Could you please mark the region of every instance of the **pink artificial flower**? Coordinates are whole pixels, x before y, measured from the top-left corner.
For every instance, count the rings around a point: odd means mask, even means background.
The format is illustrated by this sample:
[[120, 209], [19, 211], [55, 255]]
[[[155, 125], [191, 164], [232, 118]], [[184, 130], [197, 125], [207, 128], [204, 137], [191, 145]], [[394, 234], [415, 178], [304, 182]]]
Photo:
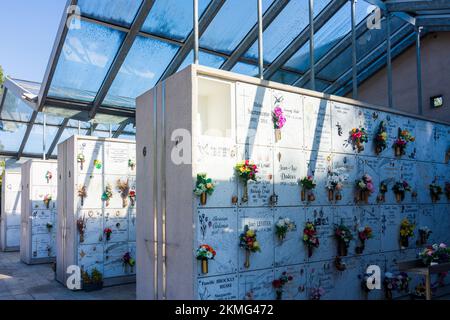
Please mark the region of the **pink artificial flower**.
[[365, 173], [364, 178], [366, 181], [367, 182], [371, 182], [372, 180], [371, 176], [367, 174], [366, 175]]
[[447, 246], [443, 243], [442, 243], [438, 246], [441, 248], [446, 248]]
[[369, 181], [366, 185], [367, 189], [372, 192], [373, 192], [374, 188], [373, 184], [370, 182]]
[[278, 117], [282, 115], [283, 113], [282, 109], [281, 108], [277, 106], [278, 107], [275, 107], [273, 111], [276, 116]]

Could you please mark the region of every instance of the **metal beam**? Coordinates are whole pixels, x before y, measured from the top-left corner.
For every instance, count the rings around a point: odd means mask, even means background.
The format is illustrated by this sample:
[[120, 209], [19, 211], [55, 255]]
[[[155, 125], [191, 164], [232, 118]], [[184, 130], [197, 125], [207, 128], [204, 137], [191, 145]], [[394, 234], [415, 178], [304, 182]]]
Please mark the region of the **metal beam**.
[[257, 12], [258, 34], [258, 58], [259, 78], [263, 80], [264, 65], [264, 61], [263, 50], [264, 52], [263, 43], [263, 21], [262, 4], [262, 0], [256, 0], [257, 2]]
[[[350, 67], [347, 71], [342, 74], [337, 80], [333, 82], [333, 84], [326, 88], [324, 91], [328, 93], [333, 93], [341, 87], [346, 85], [347, 83], [351, 83], [352, 68]], [[371, 54], [366, 56], [360, 61], [359, 61], [357, 65], [359, 68], [362, 64], [375, 59], [377, 59], [373, 57], [381, 56], [386, 50], [387, 43], [384, 41], [371, 51]], [[405, 24], [405, 25], [396, 31], [390, 38], [394, 41], [399, 41], [412, 32], [412, 28], [409, 24]]]
[[62, 123], [61, 123], [57, 132], [47, 152], [46, 157], [47, 159], [50, 158], [57, 144], [60, 139], [62, 134], [66, 128], [68, 124], [70, 119], [69, 118], [65, 118]]
[[[403, 20], [413, 25], [417, 25], [416, 24], [415, 18], [411, 16], [405, 12], [393, 12], [393, 16], [394, 15]], [[368, 2], [376, 6], [386, 13], [389, 12], [388, 8], [386, 5], [386, 3], [381, 0], [366, 0], [366, 2]]]
[[53, 77], [55, 71], [64, 45], [67, 34], [69, 30], [69, 26], [70, 19], [76, 18], [73, 11], [71, 13], [70, 8], [77, 5], [78, 1], [76, 0], [68, 0], [65, 7], [63, 16], [60, 23], [56, 38], [50, 57], [38, 97], [37, 110], [40, 111], [43, 109]]
[[150, 11], [154, 4], [155, 0], [144, 0], [140, 7], [128, 33], [123, 41], [99, 90], [94, 100], [92, 108], [90, 112], [90, 118], [94, 118], [99, 108], [103, 102], [110, 88], [129, 52]]
[[416, 25], [419, 26], [450, 26], [450, 14], [441, 14], [439, 15], [420, 15], [416, 17]]
[[423, 114], [423, 96], [422, 75], [421, 53], [421, 37], [422, 27], [418, 27], [416, 31], [416, 60], [417, 82], [417, 88], [418, 110], [418, 114], [421, 115]]
[[[264, 78], [268, 79], [290, 59], [309, 39], [310, 29], [309, 24], [284, 50], [273, 62], [264, 72]], [[314, 25], [317, 31], [349, 0], [337, 0], [331, 2], [314, 20]]]
[[[158, 81], [158, 83], [176, 72], [190, 52], [192, 49], [193, 51], [195, 36], [192, 30], [184, 43], [170, 63]], [[208, 27], [221, 8], [225, 2], [225, 0], [213, 0], [207, 8], [200, 19], [198, 23], [198, 29], [199, 37], [201, 37]]]
[[[229, 58], [225, 61], [221, 67], [221, 69], [230, 71], [239, 60], [250, 48], [257, 40], [258, 36], [258, 24], [255, 24], [253, 27], [245, 37], [235, 49]], [[289, 2], [289, 0], [276, 0], [264, 14], [263, 17], [263, 30], [265, 30], [275, 19], [281, 12]]]
[[401, 1], [395, 0], [397, 1], [386, 1], [385, 4], [388, 10], [392, 12], [397, 11], [408, 12], [412, 12], [426, 10], [437, 10], [450, 9], [450, 2], [447, 0], [419, 0]]
[[3, 107], [5, 102], [8, 89], [5, 87], [4, 87], [1, 101], [0, 102], [0, 114], [2, 113]]
[[199, 24], [198, 17], [199, 13], [198, 11], [199, 7], [198, 4], [198, 0], [193, 0], [193, 31], [194, 43], [193, 48], [194, 54], [193, 52], [194, 58], [194, 64], [198, 64], [199, 62], [199, 37], [200, 39], [199, 32]]
[[32, 129], [36, 120], [38, 113], [37, 111], [33, 111], [24, 136], [23, 138], [17, 154], [17, 158], [18, 160], [23, 156], [23, 152], [29, 137]]
[[[16, 152], [4, 151], [0, 151], [0, 156], [12, 158], [16, 158], [17, 157], [17, 153]], [[22, 157], [27, 158], [31, 158], [42, 159], [42, 154], [26, 153], [22, 153]], [[47, 159], [57, 159], [57, 157], [55, 156], [51, 156], [51, 157]]]
[[132, 121], [133, 120], [129, 119], [127, 120], [122, 122], [118, 128], [114, 133], [112, 136], [112, 138], [117, 138], [122, 134], [124, 130]]
[[388, 105], [390, 108], [394, 108], [393, 101], [393, 91], [392, 70], [392, 57], [391, 52], [392, 48], [391, 35], [391, 17], [389, 13], [388, 13], [386, 19], [387, 17], [386, 24], [386, 37], [387, 47], [386, 51], [387, 75], [388, 81], [387, 85], [388, 89]]
[[310, 33], [309, 37], [310, 51], [310, 71], [309, 69], [310, 76], [311, 90], [315, 90], [315, 66], [314, 45], [314, 0], [309, 0], [309, 8], [308, 6], [309, 13], [309, 17]]
[[358, 98], [357, 73], [357, 62], [356, 41], [356, 0], [351, 0], [351, 28], [352, 50], [352, 79], [353, 79], [352, 83], [353, 85], [352, 98], [356, 100]]
[[[361, 83], [374, 74], [383, 68], [386, 64], [386, 57], [387, 56], [383, 55], [375, 60], [369, 67], [365, 68], [359, 75], [359, 82]], [[411, 32], [396, 45], [392, 50], [392, 58], [394, 58], [401, 54], [405, 50], [413, 44], [415, 40], [415, 33]], [[345, 96], [351, 92], [351, 84], [347, 83], [340, 89], [332, 93]]]
[[[332, 48], [320, 59], [316, 63], [315, 68], [316, 74], [320, 73], [325, 67], [335, 59], [343, 52], [352, 44], [352, 35], [353, 34], [349, 33], [343, 38]], [[303, 87], [310, 79], [310, 69], [304, 75], [294, 82], [293, 86]], [[356, 28], [356, 37], [358, 38], [368, 31], [365, 19]]]

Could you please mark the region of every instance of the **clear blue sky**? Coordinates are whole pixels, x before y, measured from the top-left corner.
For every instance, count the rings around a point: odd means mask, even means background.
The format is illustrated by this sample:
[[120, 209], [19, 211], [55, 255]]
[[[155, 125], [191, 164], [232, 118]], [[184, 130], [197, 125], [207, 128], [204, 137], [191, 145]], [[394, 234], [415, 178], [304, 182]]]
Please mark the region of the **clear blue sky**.
[[5, 75], [9, 75], [16, 78], [41, 82], [46, 68], [66, 2], [66, 0], [0, 0], [0, 65], [3, 67]]

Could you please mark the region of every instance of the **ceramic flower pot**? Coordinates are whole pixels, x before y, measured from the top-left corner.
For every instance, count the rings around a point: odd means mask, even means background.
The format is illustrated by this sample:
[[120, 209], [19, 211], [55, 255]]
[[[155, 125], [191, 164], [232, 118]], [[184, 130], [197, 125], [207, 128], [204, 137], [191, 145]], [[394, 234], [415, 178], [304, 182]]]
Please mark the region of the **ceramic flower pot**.
[[355, 249], [356, 254], [362, 254], [365, 248], [365, 241], [362, 241], [361, 239], [361, 243], [359, 247], [358, 245]]
[[127, 198], [122, 198], [122, 207], [125, 208], [127, 207], [128, 203], [128, 202]]
[[407, 237], [401, 237], [400, 240], [400, 244], [402, 248], [407, 248], [409, 245], [409, 238]]
[[238, 201], [238, 197], [236, 196], [232, 196], [231, 202], [233, 203], [231, 204], [237, 204]]
[[402, 150], [400, 146], [396, 145], [394, 148], [395, 152], [395, 156], [398, 157], [402, 155]]
[[365, 204], [368, 204], [370, 192], [368, 190], [364, 190], [363, 193], [364, 198], [363, 199]]
[[200, 195], [200, 201], [201, 205], [206, 205], [207, 201], [207, 194], [208, 193], [204, 192]]
[[79, 236], [79, 242], [82, 243], [84, 242], [84, 233], [80, 233]]
[[280, 234], [279, 236], [278, 234], [278, 238], [280, 242], [283, 242], [285, 238], [285, 235]]
[[208, 260], [206, 259], [202, 259], [201, 262], [201, 266], [202, 274], [207, 274], [208, 272]]
[[334, 263], [336, 268], [338, 271], [342, 271], [346, 270], [346, 264], [342, 262], [341, 258], [338, 255], [335, 259]]
[[313, 193], [309, 193], [311, 194], [308, 194], [308, 201], [311, 202], [315, 201], [315, 197]]
[[378, 156], [382, 151], [382, 147], [380, 146], [376, 146], [375, 148], [375, 152]]
[[338, 201], [342, 200], [342, 195], [339, 193], [338, 192], [335, 196], [335, 200]]
[[330, 202], [334, 200], [334, 190], [330, 189], [328, 191], [328, 199]]
[[305, 201], [306, 199], [306, 192], [303, 188], [301, 191], [301, 201]]
[[313, 247], [311, 246], [306, 247], [308, 248], [308, 257], [310, 258], [312, 256], [313, 252]]
[[46, 208], [49, 209], [50, 203], [51, 202], [47, 200], [45, 201], [44, 201]]
[[277, 142], [281, 140], [281, 130], [279, 129], [275, 129], [275, 142]]
[[402, 194], [400, 192], [396, 192], [398, 193], [395, 193], [396, 202], [399, 203], [402, 201]]
[[344, 241], [338, 241], [338, 255], [341, 256], [347, 256], [347, 252], [348, 250], [347, 246]]
[[250, 266], [250, 250], [246, 249], [245, 252], [245, 260], [244, 267], [248, 269]]
[[356, 145], [358, 153], [362, 152], [364, 149], [364, 147], [362, 143], [358, 140], [356, 140]]
[[248, 185], [247, 181], [244, 183], [243, 190], [242, 202], [246, 203], [247, 201], [248, 203]]

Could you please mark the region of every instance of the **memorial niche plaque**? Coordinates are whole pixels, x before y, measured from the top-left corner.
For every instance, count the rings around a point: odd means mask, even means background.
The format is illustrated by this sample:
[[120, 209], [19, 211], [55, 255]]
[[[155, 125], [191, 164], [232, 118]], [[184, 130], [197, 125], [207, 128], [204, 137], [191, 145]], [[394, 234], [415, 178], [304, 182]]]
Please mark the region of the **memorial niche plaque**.
[[55, 243], [55, 238], [54, 234], [50, 233], [43, 233], [41, 234], [36, 234], [32, 236], [31, 241], [32, 254], [32, 258], [35, 259], [54, 257], [56, 253], [56, 249], [54, 245]]
[[356, 125], [359, 127], [364, 127], [368, 136], [368, 142], [364, 143], [364, 149], [360, 154], [369, 155], [375, 155], [374, 138], [377, 132], [379, 126], [382, 120], [385, 119], [386, 115], [387, 114], [383, 113], [369, 109], [357, 108], [356, 111]]
[[[385, 194], [385, 198], [384, 203], [387, 204], [392, 204], [396, 203], [395, 195], [392, 190], [395, 183], [399, 181], [401, 169], [399, 161], [391, 160], [392, 159], [380, 158], [379, 175], [380, 183], [382, 182], [387, 185], [388, 190]], [[379, 189], [379, 185], [375, 186]]]
[[[278, 207], [275, 210], [273, 235], [275, 247], [275, 266], [280, 267], [288, 265], [299, 264], [305, 262], [307, 255], [307, 250], [303, 243], [302, 238], [303, 230], [305, 223], [305, 212], [303, 208], [295, 207], [288, 208]], [[291, 222], [295, 223], [295, 229], [291, 231], [287, 232], [285, 239], [281, 241], [275, 234], [275, 226], [281, 218], [289, 218]]]
[[[319, 248], [314, 248], [313, 253], [311, 257], [306, 260], [310, 262], [313, 261], [324, 260], [333, 258], [336, 254], [336, 246], [334, 242], [333, 212], [332, 207], [328, 206], [317, 206], [313, 207], [309, 207], [305, 208], [306, 215], [305, 218], [305, 222], [312, 222], [315, 226], [320, 243]], [[308, 250], [305, 246], [303, 250]], [[303, 231], [304, 226], [300, 229]]]
[[104, 277], [110, 277], [121, 276], [125, 275], [127, 270], [122, 261], [122, 258], [125, 253], [128, 252], [128, 242], [119, 242], [115, 243], [107, 242], [104, 247]]
[[448, 151], [450, 147], [450, 127], [439, 124], [434, 124], [434, 141], [433, 145], [434, 149], [432, 155], [432, 161], [440, 163], [445, 163], [446, 155], [446, 151]]
[[78, 248], [78, 256], [77, 254], [78, 266], [83, 270], [90, 273], [94, 267], [104, 275], [103, 264], [103, 257], [104, 249], [103, 245], [93, 244], [87, 245], [79, 245]]
[[302, 149], [304, 144], [303, 139], [303, 99], [301, 95], [276, 90], [272, 90], [272, 111], [276, 106], [281, 108], [286, 119], [286, 123], [281, 130], [281, 140], [274, 143], [279, 147], [285, 147], [298, 149]]
[[331, 267], [333, 271], [334, 279], [334, 289], [331, 294], [334, 299], [345, 300], [357, 300], [361, 299], [361, 280], [358, 276], [361, 263], [361, 257], [344, 257], [343, 260], [347, 268], [343, 271], [339, 271], [334, 268], [334, 266]]
[[334, 291], [334, 279], [333, 275], [332, 268], [334, 268], [332, 259], [331, 260], [323, 261], [311, 263], [307, 264], [307, 270], [306, 274], [307, 278], [307, 288], [306, 292], [308, 299], [311, 299], [311, 290], [321, 288], [325, 291], [321, 298], [322, 300], [333, 299], [332, 295]]
[[449, 236], [449, 228], [450, 224], [449, 221], [448, 216], [450, 212], [449, 210], [449, 206], [445, 204], [436, 204], [438, 205], [434, 205], [434, 215], [437, 222], [435, 225], [435, 230], [431, 230], [436, 233], [435, 236], [438, 240], [436, 241], [439, 243], [444, 242], [442, 243], [448, 244]]
[[355, 118], [357, 114], [354, 106], [347, 105], [339, 103], [333, 102], [331, 105], [331, 114], [332, 136], [333, 152], [349, 153], [351, 154], [355, 153], [352, 144], [350, 139], [349, 141], [349, 133], [352, 129], [357, 127], [357, 122]]
[[[42, 186], [33, 186], [31, 187], [32, 199], [32, 209], [42, 210], [51, 209], [56, 209], [56, 205], [57, 201], [56, 202], [57, 193], [54, 187], [49, 187], [51, 186], [46, 187]], [[50, 195], [52, 199], [49, 203], [49, 208], [44, 202], [44, 198], [48, 195]]]
[[[95, 174], [97, 175], [77, 175], [77, 188], [81, 188], [85, 185], [87, 196], [83, 198], [83, 205], [81, 205], [81, 199], [78, 195], [78, 190], [75, 190], [75, 196], [77, 197], [78, 207], [83, 209], [92, 208], [100, 208], [102, 205], [102, 196], [104, 189], [103, 179], [101, 175]], [[118, 194], [114, 196], [119, 197]], [[116, 187], [113, 184], [112, 187]]]
[[338, 170], [341, 174], [346, 176], [347, 179], [343, 182], [343, 189], [341, 192], [342, 200], [338, 201], [337, 205], [355, 205], [355, 181], [363, 176], [363, 168], [361, 168], [360, 164], [357, 160], [357, 157], [353, 155], [339, 154], [333, 154], [332, 160], [333, 166], [333, 170]]
[[236, 83], [237, 119], [237, 141], [241, 144], [246, 144], [268, 146], [272, 146], [274, 139], [274, 132], [272, 118], [272, 91], [269, 89], [264, 87], [240, 83]]
[[403, 180], [407, 182], [410, 186], [412, 191], [411, 192], [407, 192], [405, 193], [405, 197], [402, 203], [410, 204], [415, 203], [418, 201], [417, 197], [413, 197], [413, 192], [416, 192], [418, 196], [418, 189], [419, 191], [417, 180], [417, 168], [416, 161], [412, 161], [404, 160], [400, 162], [401, 172], [401, 180]]
[[[213, 195], [207, 195], [207, 204], [201, 207], [230, 207], [233, 205], [231, 200], [233, 196], [237, 196], [237, 184], [234, 167], [238, 161], [236, 153], [236, 145], [228, 139], [214, 137], [200, 136], [197, 141], [197, 145], [194, 153], [195, 165], [194, 173], [207, 173], [207, 176], [212, 179], [215, 184], [215, 189]], [[196, 199], [200, 207], [200, 198]]]
[[[301, 264], [299, 265], [292, 265], [276, 269], [274, 273], [275, 275], [275, 279], [278, 279], [282, 276], [283, 272], [286, 272], [286, 276], [291, 276], [294, 278], [290, 282], [283, 287], [282, 300], [307, 300], [307, 286], [306, 265]], [[274, 289], [274, 294], [272, 300], [277, 297]]]
[[246, 224], [251, 229], [256, 230], [257, 239], [261, 248], [261, 252], [250, 253], [250, 268], [244, 268], [245, 256], [245, 250], [240, 248], [239, 247], [238, 262], [240, 272], [259, 269], [270, 268], [274, 267], [274, 238], [273, 234], [274, 230], [273, 224], [274, 218], [274, 210], [267, 208], [243, 208], [239, 210], [239, 223], [238, 240], [240, 235], [243, 231]]
[[415, 138], [416, 150], [417, 150], [416, 155], [416, 159], [422, 161], [429, 161], [430, 155], [433, 154], [434, 138], [434, 127], [433, 123], [425, 121], [417, 120], [416, 123], [416, 134]]
[[273, 299], [274, 293], [272, 286], [272, 282], [274, 279], [274, 273], [273, 269], [265, 269], [267, 270], [254, 271], [242, 273], [239, 274], [239, 299], [244, 300], [269, 300]]
[[203, 300], [238, 300], [238, 276], [232, 274], [230, 275], [202, 278], [198, 280], [197, 290], [198, 292], [198, 299]]
[[[380, 206], [362, 206], [357, 209], [359, 212], [359, 219], [358, 228], [363, 228], [367, 226], [372, 229], [372, 238], [365, 241], [363, 254], [377, 253], [381, 251], [381, 231]], [[355, 240], [358, 246], [360, 242], [356, 233], [355, 235]]]
[[129, 228], [128, 229], [129, 237], [129, 241], [136, 241], [136, 210], [129, 210], [128, 216], [129, 218], [128, 224]]
[[[112, 232], [109, 242], [123, 242], [128, 241], [128, 213], [126, 209], [105, 209], [105, 220], [104, 222], [105, 228], [111, 228]], [[104, 240], [106, 240], [106, 236], [103, 236]]]
[[418, 220], [417, 231], [418, 233], [418, 228], [423, 227], [428, 227], [432, 232], [429, 237], [427, 243], [432, 244], [442, 240], [437, 233], [436, 227], [440, 222], [434, 214], [434, 209], [433, 205], [418, 205]]
[[[403, 130], [408, 130], [415, 139], [416, 135], [416, 120], [404, 117], [400, 117], [400, 128]], [[405, 151], [405, 155], [402, 157], [405, 159], [416, 159], [417, 148], [415, 141], [412, 141], [407, 144]]]
[[[354, 240], [351, 241], [348, 248], [348, 256], [352, 256], [355, 255], [355, 248], [358, 243], [356, 242], [357, 236], [357, 229], [359, 217], [358, 211], [357, 207], [351, 206], [336, 206], [333, 211], [333, 230], [336, 225], [340, 225], [342, 224], [349, 228], [352, 233]], [[337, 249], [338, 245], [337, 240], [333, 237], [332, 247], [333, 247], [335, 254], [337, 254]]]
[[313, 191], [315, 196], [315, 200], [308, 204], [313, 205], [320, 205], [329, 204], [328, 195], [326, 189], [327, 175], [332, 165], [332, 158], [329, 153], [315, 152], [311, 152], [305, 151], [306, 175], [310, 175], [314, 177], [314, 179], [316, 186]]
[[105, 152], [104, 165], [104, 172], [107, 176], [108, 174], [115, 175], [120, 175], [128, 172], [129, 168], [128, 163], [131, 158], [130, 154], [129, 145], [128, 143], [109, 142], [105, 142], [104, 148]]
[[268, 206], [270, 197], [273, 193], [273, 152], [272, 148], [260, 147], [254, 147], [250, 145], [239, 146], [238, 158], [243, 160], [247, 159], [252, 161], [258, 166], [257, 181], [251, 181], [253, 180], [248, 181], [248, 202], [246, 203], [242, 202], [243, 190], [243, 182], [239, 179], [238, 187], [239, 197], [241, 205], [254, 206]]
[[274, 192], [278, 197], [278, 201], [277, 205], [282, 206], [289, 206], [300, 205], [301, 203], [299, 180], [303, 178], [306, 174], [306, 167], [304, 157], [304, 152], [298, 150], [277, 148], [275, 149], [274, 170], [275, 177], [274, 182]]
[[330, 152], [332, 147], [332, 140], [331, 117], [330, 104], [325, 100], [304, 96], [304, 134], [305, 148], [308, 150], [317, 150]]
[[399, 244], [400, 212], [401, 206], [397, 205], [384, 205], [380, 207], [381, 213], [381, 228], [382, 232], [381, 237], [381, 245], [382, 251], [388, 251], [399, 250]]
[[417, 170], [416, 171], [416, 179], [418, 191], [418, 202], [422, 204], [430, 203], [432, 202], [429, 190], [429, 184], [431, 184], [435, 178], [436, 168], [434, 164], [425, 162], [417, 162], [416, 165]]
[[[103, 214], [101, 209], [93, 209], [89, 210], [80, 210], [78, 214], [79, 219], [84, 217], [86, 225], [84, 232], [84, 239], [83, 244], [92, 244], [101, 243], [103, 239]], [[77, 237], [79, 243], [79, 234]]]
[[56, 227], [54, 224], [54, 212], [50, 210], [33, 210], [32, 227], [32, 234], [34, 235], [41, 234], [45, 234], [53, 232], [53, 228], [49, 231], [47, 227], [48, 222], [49, 223]]
[[[380, 158], [371, 157], [365, 156], [358, 156], [358, 160], [362, 168], [363, 174], [368, 174], [372, 179], [373, 184], [374, 188], [374, 192], [369, 196], [369, 204], [377, 204], [377, 197], [379, 194], [379, 187], [381, 182], [380, 179], [379, 170], [381, 161]], [[362, 176], [362, 173], [358, 177], [359, 180]]]
[[[95, 168], [94, 164], [94, 160], [98, 160], [102, 163], [104, 162], [103, 153], [103, 143], [98, 141], [83, 140], [78, 142], [77, 151], [78, 152], [75, 156], [75, 163], [77, 164], [78, 172], [79, 174], [83, 173], [96, 174], [101, 174], [102, 170]], [[77, 159], [80, 155], [84, 156], [84, 162], [81, 164]]]
[[217, 253], [216, 257], [208, 262], [208, 274], [201, 274], [201, 263], [196, 260], [196, 268], [198, 276], [206, 277], [230, 273], [237, 272], [238, 268], [237, 262], [239, 246], [238, 219], [236, 209], [199, 209], [197, 213], [197, 248], [203, 244], [209, 244]]

